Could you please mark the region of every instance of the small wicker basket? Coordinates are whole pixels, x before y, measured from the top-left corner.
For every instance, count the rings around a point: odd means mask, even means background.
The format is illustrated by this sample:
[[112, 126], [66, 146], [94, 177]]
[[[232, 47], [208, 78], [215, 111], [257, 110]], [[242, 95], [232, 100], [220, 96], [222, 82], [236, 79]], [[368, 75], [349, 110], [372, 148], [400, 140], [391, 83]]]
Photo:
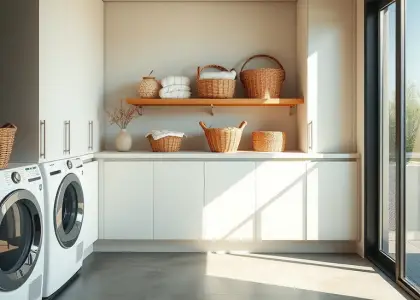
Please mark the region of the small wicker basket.
[[[256, 98], [265, 99], [276, 98], [280, 98], [281, 91], [284, 81], [286, 77], [285, 71], [283, 67], [279, 61], [273, 57], [268, 55], [254, 55], [245, 61], [241, 69], [240, 78], [243, 84], [247, 94], [248, 98]], [[274, 61], [279, 65], [280, 69], [270, 68], [263, 68], [252, 70], [243, 70], [246, 64], [250, 61], [255, 58], [259, 58], [262, 57], [268, 58]]]
[[182, 137], [170, 136], [165, 137], [157, 140], [154, 140], [152, 135], [147, 136], [151, 146], [153, 152], [177, 152], [179, 151], [181, 147]]
[[286, 140], [286, 135], [284, 132], [268, 131], [256, 131], [252, 133], [253, 147], [254, 151], [263, 152], [282, 152], [285, 150]]
[[197, 90], [199, 98], [224, 99], [233, 98], [234, 92], [235, 92], [236, 80], [232, 79], [200, 79], [201, 72], [207, 68], [213, 68], [217, 69], [221, 71], [228, 71], [227, 69], [221, 66], [217, 65], [207, 65], [202, 67], [198, 67], [197, 72]]
[[13, 147], [15, 135], [17, 128], [15, 125], [9, 123], [7, 124], [6, 124], [0, 128], [0, 169], [4, 169], [7, 168], [9, 162]]
[[207, 128], [204, 122], [198, 122], [204, 131], [209, 147], [212, 152], [223, 152], [221, 153], [235, 152], [237, 151], [242, 135], [243, 130], [247, 123], [246, 121], [243, 121], [237, 129], [237, 127], [219, 128]]

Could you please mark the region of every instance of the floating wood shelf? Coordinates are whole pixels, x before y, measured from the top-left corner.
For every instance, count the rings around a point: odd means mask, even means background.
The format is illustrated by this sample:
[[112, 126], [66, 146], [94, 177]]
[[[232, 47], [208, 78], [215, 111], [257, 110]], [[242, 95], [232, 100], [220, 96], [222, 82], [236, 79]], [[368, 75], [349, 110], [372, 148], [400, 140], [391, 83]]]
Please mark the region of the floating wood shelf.
[[291, 98], [269, 99], [253, 99], [247, 98], [225, 99], [209, 99], [199, 98], [177, 99], [155, 99], [133, 98], [129, 98], [126, 103], [139, 106], [293, 106], [305, 103], [304, 102], [303, 98]]

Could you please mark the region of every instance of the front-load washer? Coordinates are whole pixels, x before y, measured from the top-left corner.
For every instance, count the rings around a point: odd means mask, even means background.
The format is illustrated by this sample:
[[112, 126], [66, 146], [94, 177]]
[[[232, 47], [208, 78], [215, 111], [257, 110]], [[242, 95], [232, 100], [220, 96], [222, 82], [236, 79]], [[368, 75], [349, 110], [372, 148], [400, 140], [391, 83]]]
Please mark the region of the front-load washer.
[[84, 218], [84, 195], [81, 182], [81, 177], [83, 173], [83, 162], [79, 159], [70, 159], [53, 162], [45, 163], [41, 165], [41, 170], [43, 175], [45, 186], [45, 210], [46, 214], [45, 221], [46, 236], [45, 247], [45, 262], [43, 292], [43, 297], [48, 298], [55, 295], [71, 281], [82, 267], [83, 257], [83, 239], [81, 234]]
[[43, 182], [40, 170], [37, 165], [28, 165], [28, 166], [4, 170], [0, 171], [0, 300], [37, 300], [42, 299], [42, 289], [43, 285], [45, 232], [44, 228], [44, 192]]

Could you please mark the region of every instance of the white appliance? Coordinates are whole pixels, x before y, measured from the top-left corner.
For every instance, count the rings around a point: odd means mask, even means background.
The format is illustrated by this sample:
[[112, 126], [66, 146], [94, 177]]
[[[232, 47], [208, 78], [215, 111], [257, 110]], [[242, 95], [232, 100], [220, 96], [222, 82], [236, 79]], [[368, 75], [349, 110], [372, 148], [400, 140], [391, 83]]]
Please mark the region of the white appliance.
[[83, 238], [81, 233], [84, 221], [84, 195], [81, 180], [83, 173], [83, 163], [79, 158], [46, 163], [41, 165], [41, 170], [44, 178], [45, 186], [45, 210], [46, 214], [45, 223], [46, 232], [45, 249], [45, 266], [43, 290], [43, 297], [51, 297], [61, 291], [66, 285], [78, 272], [82, 266], [83, 258]]
[[4, 170], [0, 171], [0, 300], [37, 300], [42, 299], [42, 293], [44, 266], [45, 229], [44, 224], [44, 188], [40, 169], [35, 165]]

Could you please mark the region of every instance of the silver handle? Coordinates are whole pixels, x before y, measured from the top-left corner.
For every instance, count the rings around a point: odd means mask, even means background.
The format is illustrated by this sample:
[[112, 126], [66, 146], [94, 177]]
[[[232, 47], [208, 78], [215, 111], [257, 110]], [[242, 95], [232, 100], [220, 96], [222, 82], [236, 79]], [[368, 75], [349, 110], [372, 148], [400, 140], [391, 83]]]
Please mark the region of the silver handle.
[[63, 127], [64, 132], [63, 147], [63, 153], [64, 155], [67, 154], [67, 121], [64, 121], [64, 129]]
[[312, 120], [308, 125], [309, 129], [308, 136], [308, 149], [312, 151], [313, 149], [313, 125]]
[[71, 152], [71, 124], [69, 119], [68, 124], [68, 153], [70, 156]]
[[93, 151], [93, 125], [94, 125], [93, 121], [90, 121], [90, 150]]
[[45, 124], [45, 120], [41, 120], [43, 121], [40, 121], [40, 135], [41, 139], [40, 144], [40, 158], [46, 159], [45, 153], [46, 147], [46, 143], [45, 141], [46, 137], [45, 132], [46, 134]]

